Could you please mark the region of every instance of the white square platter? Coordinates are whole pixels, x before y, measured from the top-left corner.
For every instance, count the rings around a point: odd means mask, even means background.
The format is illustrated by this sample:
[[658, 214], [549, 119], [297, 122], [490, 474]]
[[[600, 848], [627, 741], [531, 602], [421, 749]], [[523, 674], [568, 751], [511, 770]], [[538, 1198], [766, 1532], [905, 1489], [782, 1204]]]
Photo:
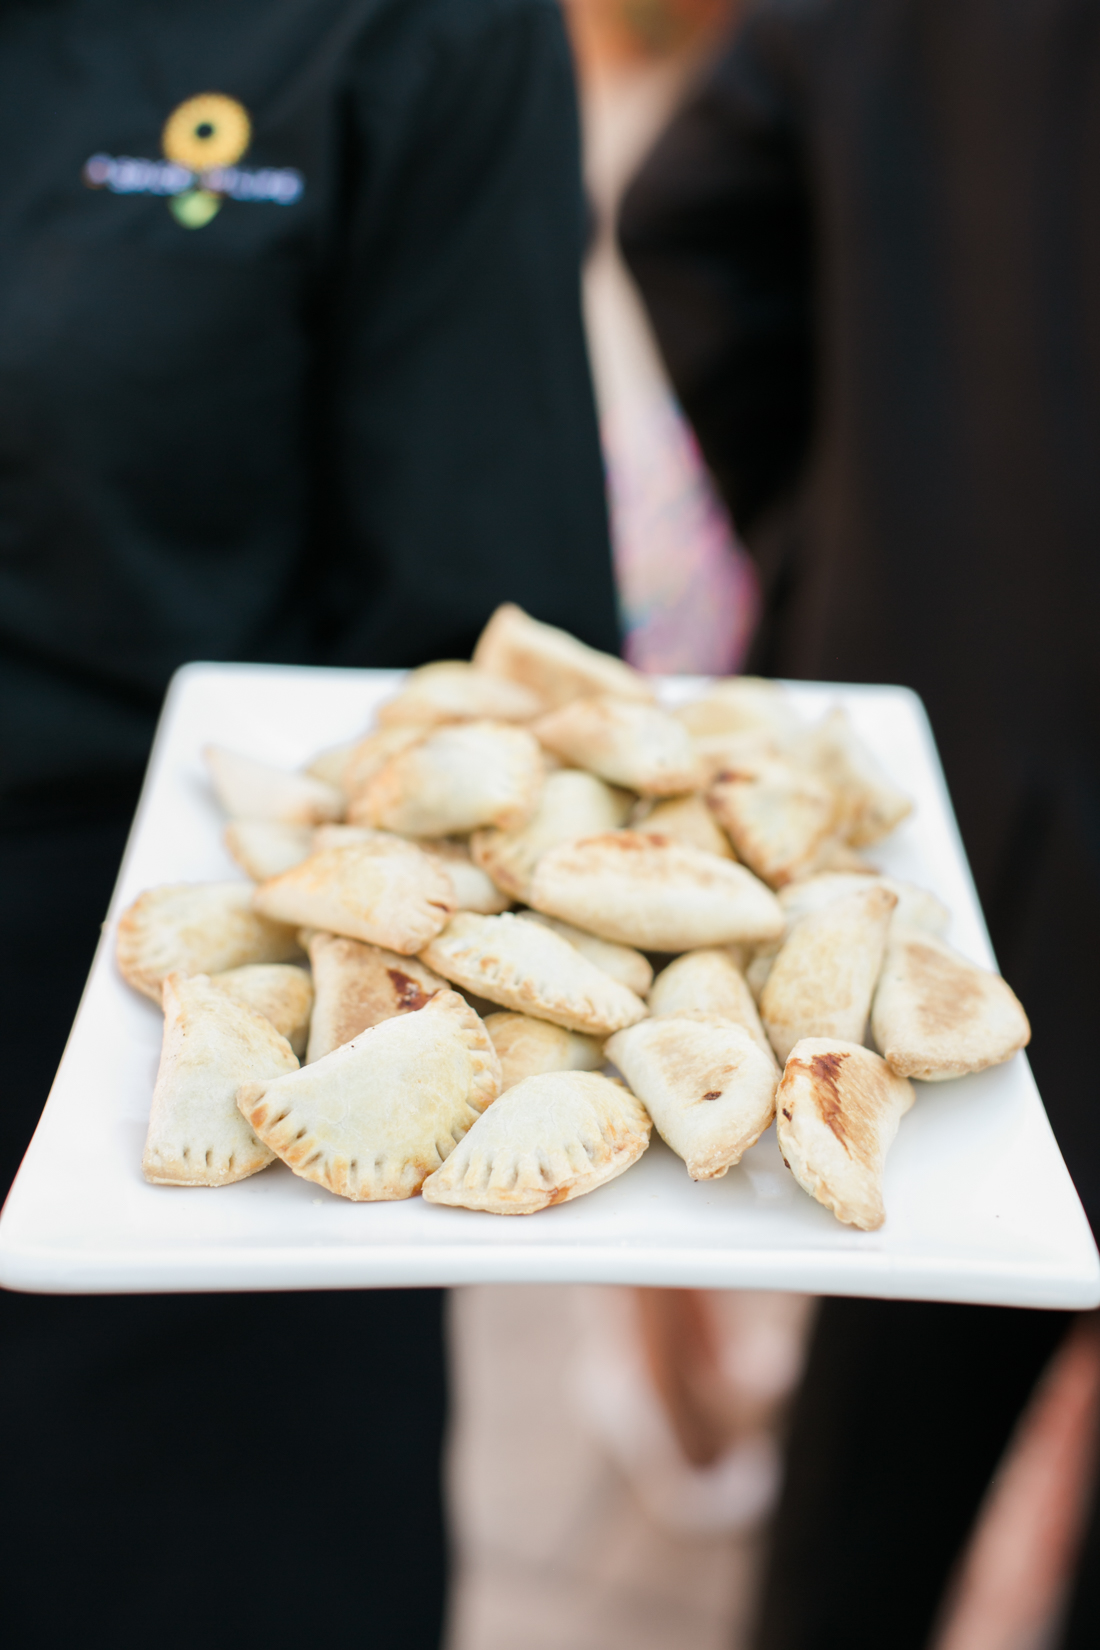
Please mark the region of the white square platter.
[[[696, 1184], [658, 1138], [635, 1168], [595, 1193], [531, 1217], [506, 1218], [409, 1202], [352, 1205], [275, 1165], [242, 1183], [216, 1190], [154, 1187], [142, 1180], [141, 1156], [161, 1037], [160, 1012], [123, 983], [113, 962], [117, 917], [142, 889], [158, 883], [239, 875], [220, 842], [223, 820], [207, 784], [200, 752], [212, 740], [289, 767], [364, 730], [400, 673], [196, 664], [182, 669], [171, 686], [109, 916], [72, 1032], [40, 1123], [0, 1219], [0, 1285], [26, 1291], [67, 1293], [309, 1289], [495, 1282], [569, 1282], [784, 1289], [822, 1293], [1084, 1308], [1100, 1304], [1100, 1260], [1025, 1059], [957, 1082], [922, 1086], [887, 1161], [885, 1226], [873, 1234], [844, 1226], [802, 1192], [780, 1161], [773, 1128], [723, 1180]], [[796, 683], [789, 688], [807, 718], [842, 703], [891, 776], [917, 799], [915, 815], [872, 855], [881, 868], [932, 888], [953, 911], [952, 943], [978, 963], [994, 963], [923, 706], [908, 689]], [[681, 702], [703, 690], [702, 680], [678, 679], [661, 684], [665, 702]]]

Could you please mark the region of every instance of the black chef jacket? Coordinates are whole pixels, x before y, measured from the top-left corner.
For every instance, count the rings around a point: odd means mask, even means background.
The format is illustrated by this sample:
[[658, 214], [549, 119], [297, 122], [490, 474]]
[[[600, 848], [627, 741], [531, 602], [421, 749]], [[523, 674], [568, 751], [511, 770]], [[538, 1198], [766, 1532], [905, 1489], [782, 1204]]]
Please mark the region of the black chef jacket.
[[[465, 654], [493, 605], [507, 597], [612, 649], [617, 638], [600, 463], [577, 291], [582, 219], [571, 65], [557, 7], [545, 0], [6, 0], [0, 3], [0, 823], [139, 770], [169, 674], [188, 658], [396, 665]], [[181, 222], [181, 168], [165, 150], [165, 122], [190, 99], [211, 92], [245, 111], [250, 141], [228, 170], [190, 180], [220, 186], [207, 221]]]

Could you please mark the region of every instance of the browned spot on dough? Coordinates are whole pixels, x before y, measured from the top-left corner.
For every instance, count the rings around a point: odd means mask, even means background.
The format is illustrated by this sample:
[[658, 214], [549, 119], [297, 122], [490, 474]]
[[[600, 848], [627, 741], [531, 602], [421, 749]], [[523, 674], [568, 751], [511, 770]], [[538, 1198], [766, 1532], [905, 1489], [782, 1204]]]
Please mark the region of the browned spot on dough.
[[782, 1110], [782, 1115], [788, 1120], [792, 1120], [792, 1114], [790, 1110], [785, 1107]]
[[967, 1023], [982, 1004], [984, 997], [984, 983], [981, 975], [968, 966], [957, 963], [928, 946], [913, 941], [906, 948], [906, 972], [915, 996], [915, 1004], [925, 1035], [957, 1030]]
[[566, 1186], [558, 1189], [549, 1197], [546, 1207], [554, 1206], [561, 1203], [567, 1199], [569, 1195], [570, 1187]]
[[788, 1160], [784, 1156], [782, 1160], [785, 1167], [790, 1171], [790, 1165]]
[[419, 1010], [430, 1000], [431, 994], [425, 993], [420, 984], [402, 971], [395, 968], [388, 968], [386, 971], [395, 989], [399, 1012], [409, 1012]]
[[712, 1101], [721, 1097], [721, 1090], [712, 1090], [703, 1094], [702, 1099], [704, 1101]]
[[848, 1056], [843, 1052], [832, 1052], [813, 1056], [808, 1061], [802, 1060], [788, 1062], [808, 1072], [814, 1084], [814, 1094], [822, 1120], [830, 1129], [849, 1155], [848, 1122], [843, 1113], [841, 1096], [838, 1081], [842, 1065]]

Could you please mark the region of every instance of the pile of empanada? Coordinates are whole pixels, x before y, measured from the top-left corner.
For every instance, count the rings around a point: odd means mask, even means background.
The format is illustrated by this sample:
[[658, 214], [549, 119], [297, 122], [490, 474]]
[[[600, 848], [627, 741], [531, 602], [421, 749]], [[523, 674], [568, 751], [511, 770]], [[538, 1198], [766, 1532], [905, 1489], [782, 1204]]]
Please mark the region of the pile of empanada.
[[412, 672], [359, 743], [321, 752], [304, 773], [288, 773], [219, 747], [205, 752], [212, 784], [228, 816], [228, 851], [252, 880], [151, 888], [120, 919], [117, 956], [125, 980], [163, 1005], [166, 1029], [142, 1167], [152, 1183], [225, 1186], [282, 1159], [295, 1173], [353, 1201], [413, 1197], [497, 1213], [530, 1213], [586, 1193], [627, 1170], [658, 1131], [696, 1180], [723, 1176], [776, 1119], [783, 1159], [802, 1187], [843, 1221], [870, 1230], [882, 1224], [884, 1159], [918, 1080], [950, 1079], [1006, 1060], [1029, 1041], [1028, 1021], [1009, 987], [944, 944], [949, 913], [931, 893], [881, 874], [861, 856], [912, 811], [838, 709], [810, 727], [778, 685], [748, 677], [725, 680], [679, 710], [663, 710], [640, 673], [507, 605], [492, 617], [470, 663], [442, 662]]

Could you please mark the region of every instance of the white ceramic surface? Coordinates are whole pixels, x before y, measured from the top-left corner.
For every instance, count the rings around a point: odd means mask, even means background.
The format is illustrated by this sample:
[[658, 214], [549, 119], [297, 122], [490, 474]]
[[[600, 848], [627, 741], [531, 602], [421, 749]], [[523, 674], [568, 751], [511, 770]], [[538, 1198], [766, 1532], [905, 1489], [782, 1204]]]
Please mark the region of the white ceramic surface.
[[[742, 1287], [1060, 1307], [1100, 1304], [1100, 1261], [1024, 1058], [958, 1082], [922, 1086], [887, 1161], [885, 1226], [868, 1235], [842, 1225], [801, 1191], [780, 1160], [772, 1129], [723, 1180], [696, 1184], [659, 1140], [628, 1174], [589, 1196], [532, 1217], [503, 1218], [409, 1202], [353, 1205], [295, 1177], [281, 1163], [228, 1189], [182, 1189], [147, 1186], [139, 1166], [162, 1032], [159, 1010], [123, 985], [113, 961], [116, 916], [147, 885], [239, 875], [220, 843], [222, 820], [206, 781], [199, 751], [210, 739], [291, 767], [365, 729], [375, 704], [394, 689], [396, 673], [192, 664], [173, 683], [105, 932], [66, 1051], [40, 1124], [0, 1220], [0, 1283], [9, 1288], [47, 1292], [289, 1289], [511, 1281]], [[953, 910], [952, 942], [980, 964], [993, 961], [923, 708], [907, 689], [791, 684], [799, 707], [809, 717], [842, 702], [893, 777], [918, 799], [917, 813], [873, 856], [883, 868], [933, 888]], [[664, 685], [669, 702], [693, 696], [702, 684], [681, 679]]]

